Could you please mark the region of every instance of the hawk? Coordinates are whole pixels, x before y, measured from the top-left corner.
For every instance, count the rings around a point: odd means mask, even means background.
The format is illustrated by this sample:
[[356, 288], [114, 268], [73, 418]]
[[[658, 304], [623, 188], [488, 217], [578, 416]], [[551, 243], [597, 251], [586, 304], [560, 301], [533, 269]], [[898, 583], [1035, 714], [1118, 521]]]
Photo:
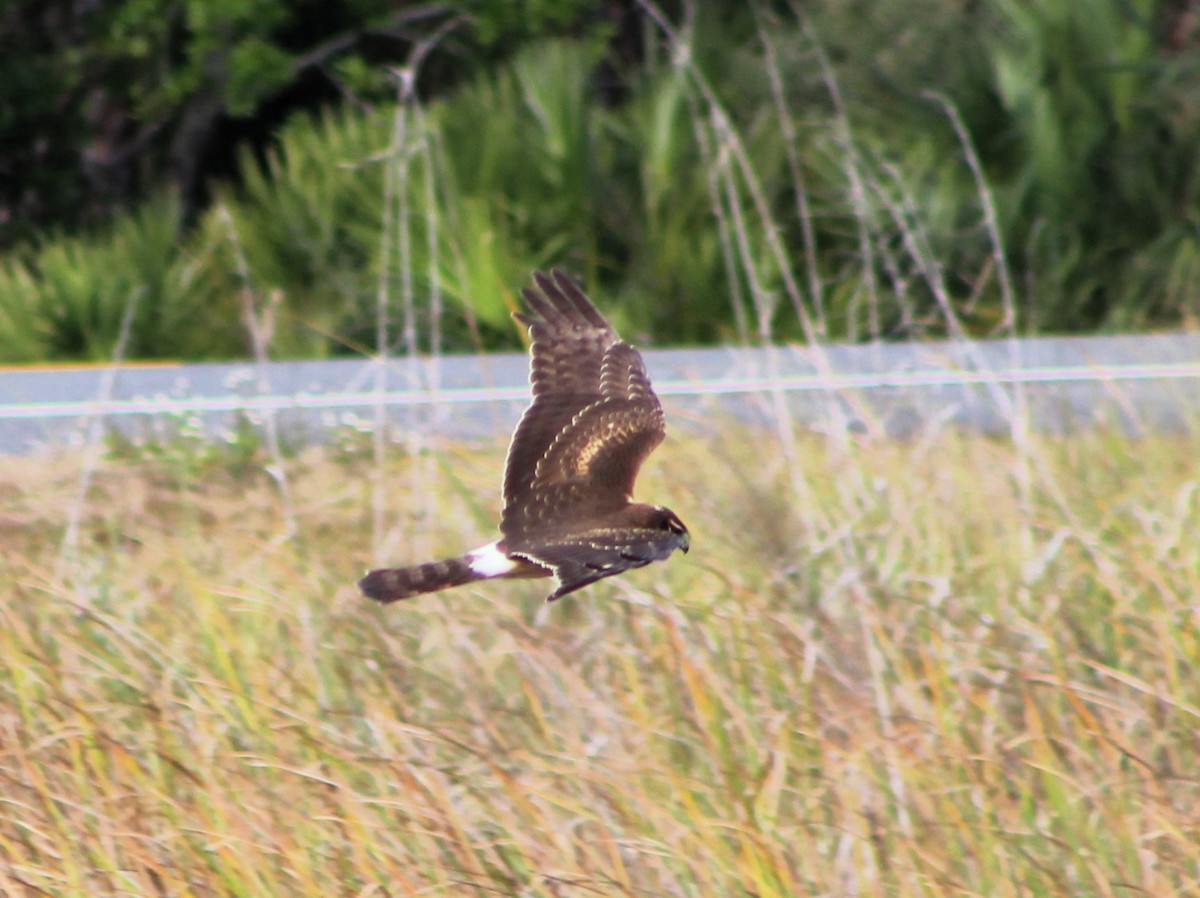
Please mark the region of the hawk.
[[601, 579], [668, 558], [674, 550], [689, 551], [689, 531], [677, 515], [665, 507], [633, 502], [632, 493], [639, 467], [665, 436], [664, 411], [652, 388], [639, 352], [621, 339], [589, 299], [563, 271], [533, 274], [534, 288], [521, 291], [531, 312], [514, 312], [514, 317], [529, 328], [532, 343], [530, 376], [533, 398], [512, 436], [505, 465], [500, 539], [455, 558], [406, 567], [372, 570], [357, 584], [367, 597], [385, 603], [477, 581], [496, 578], [555, 577], [556, 587], [546, 599], [551, 602]]

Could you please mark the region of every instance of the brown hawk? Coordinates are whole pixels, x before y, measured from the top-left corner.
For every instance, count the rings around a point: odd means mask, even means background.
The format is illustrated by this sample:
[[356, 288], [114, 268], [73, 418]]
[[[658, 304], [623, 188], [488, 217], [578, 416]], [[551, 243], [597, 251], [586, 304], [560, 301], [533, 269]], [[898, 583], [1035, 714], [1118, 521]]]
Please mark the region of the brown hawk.
[[638, 468], [665, 436], [663, 409], [651, 386], [640, 354], [618, 336], [584, 293], [561, 271], [533, 274], [535, 288], [521, 291], [532, 313], [513, 313], [530, 330], [532, 401], [515, 430], [506, 459], [500, 539], [455, 558], [407, 567], [373, 570], [358, 582], [364, 595], [384, 603], [485, 579], [555, 576], [557, 584], [547, 601], [554, 601], [597, 580], [668, 558], [675, 549], [689, 550], [689, 532], [680, 519], [666, 508], [631, 501]]

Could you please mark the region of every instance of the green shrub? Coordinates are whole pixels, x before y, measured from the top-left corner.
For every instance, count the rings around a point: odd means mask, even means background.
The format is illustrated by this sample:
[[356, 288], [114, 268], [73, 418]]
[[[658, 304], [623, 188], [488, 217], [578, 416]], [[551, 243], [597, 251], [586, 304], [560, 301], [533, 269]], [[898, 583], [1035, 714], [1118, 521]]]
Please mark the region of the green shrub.
[[0, 355], [8, 359], [107, 357], [126, 308], [137, 297], [129, 354], [203, 357], [244, 352], [243, 309], [275, 308], [269, 351], [283, 357], [375, 352], [381, 332], [388, 351], [516, 347], [519, 334], [509, 317], [531, 269], [560, 264], [580, 275], [634, 340], [692, 344], [734, 339], [862, 338], [1171, 325], [1195, 319], [1200, 310], [1196, 260], [1200, 125], [1189, 99], [1199, 87], [1193, 53], [1165, 51], [1149, 3], [990, 0], [974, 7], [922, 0], [910, 8], [859, 3], [814, 5], [803, 20], [758, 6], [750, 18], [709, 5], [669, 34], [648, 23], [640, 62], [617, 69], [621, 90], [597, 91], [595, 78], [614, 50], [596, 38], [540, 41], [435, 101], [337, 109], [288, 121], [265, 157], [242, 153], [240, 182], [220, 188], [219, 199], [180, 246], [175, 239], [177, 212], [162, 202], [94, 237], [54, 239], [12, 252], [0, 265]]
[[111, 358], [117, 350], [124, 320], [129, 317], [129, 336], [122, 353], [128, 358], [174, 356], [200, 358], [237, 356], [246, 351], [230, 296], [215, 301], [197, 286], [203, 280], [206, 261], [193, 253], [203, 246], [194, 242], [186, 251], [177, 243], [178, 203], [162, 197], [132, 215], [123, 217], [103, 236], [53, 239], [0, 259], [0, 356], [9, 361], [78, 360], [101, 361]]

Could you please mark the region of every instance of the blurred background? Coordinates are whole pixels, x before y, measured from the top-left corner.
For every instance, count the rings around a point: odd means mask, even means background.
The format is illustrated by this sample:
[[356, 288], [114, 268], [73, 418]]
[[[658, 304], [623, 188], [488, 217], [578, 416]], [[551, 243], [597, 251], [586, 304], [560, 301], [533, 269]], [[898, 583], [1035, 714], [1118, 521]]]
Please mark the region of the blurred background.
[[313, 358], [401, 350], [519, 348], [509, 312], [532, 267], [566, 266], [613, 303], [615, 323], [632, 338], [670, 346], [789, 339], [894, 340], [928, 335], [1069, 333], [1190, 326], [1200, 309], [1200, 36], [1195, 0], [958, 0], [652, 3], [637, 0], [407, 3], [396, 0], [7, 0], [0, 20], [0, 362], [110, 359], [127, 316], [126, 358], [233, 359], [250, 354], [249, 316], [260, 319], [272, 357]]

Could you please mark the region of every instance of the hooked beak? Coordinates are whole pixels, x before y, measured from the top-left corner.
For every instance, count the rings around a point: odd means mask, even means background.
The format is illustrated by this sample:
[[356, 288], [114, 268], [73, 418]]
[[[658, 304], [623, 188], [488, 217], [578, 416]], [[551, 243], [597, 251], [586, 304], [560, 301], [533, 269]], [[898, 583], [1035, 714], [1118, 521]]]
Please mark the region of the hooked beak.
[[690, 545], [690, 534], [684, 533], [681, 537], [681, 543], [680, 548], [685, 554], [688, 553]]

